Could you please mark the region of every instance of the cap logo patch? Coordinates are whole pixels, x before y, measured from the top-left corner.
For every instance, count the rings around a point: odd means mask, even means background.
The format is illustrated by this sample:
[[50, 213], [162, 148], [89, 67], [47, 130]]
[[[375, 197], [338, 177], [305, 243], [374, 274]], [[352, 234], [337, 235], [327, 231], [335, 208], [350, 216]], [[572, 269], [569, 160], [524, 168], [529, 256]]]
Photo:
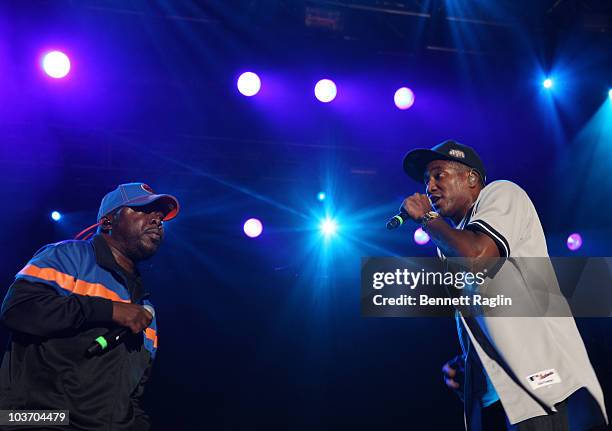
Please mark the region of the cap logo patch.
[[465, 154], [463, 151], [456, 149], [450, 149], [449, 151], [449, 155], [453, 157], [465, 159]]
[[145, 191], [151, 194], [154, 194], [154, 192], [151, 187], [145, 184], [141, 184], [141, 188]]

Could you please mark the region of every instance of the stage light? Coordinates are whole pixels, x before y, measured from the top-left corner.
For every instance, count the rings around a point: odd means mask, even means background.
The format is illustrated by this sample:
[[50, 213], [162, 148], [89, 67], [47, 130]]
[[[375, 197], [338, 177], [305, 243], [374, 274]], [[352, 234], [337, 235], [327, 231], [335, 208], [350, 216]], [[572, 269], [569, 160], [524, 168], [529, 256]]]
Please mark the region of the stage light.
[[542, 84], [544, 88], [549, 89], [553, 87], [553, 80], [550, 78], [546, 78], [543, 82]]
[[316, 83], [314, 91], [316, 98], [320, 101], [324, 103], [328, 103], [335, 99], [337, 94], [337, 90], [336, 86], [334, 82], [328, 79], [322, 79]]
[[250, 72], [246, 72], [241, 74], [237, 82], [237, 87], [240, 93], [248, 97], [256, 95], [260, 91], [261, 85], [261, 81], [257, 74]]
[[244, 232], [248, 237], [253, 238], [260, 236], [263, 230], [263, 226], [260, 220], [253, 218], [249, 218], [244, 224], [243, 228]]
[[62, 215], [60, 212], [56, 211], [52, 211], [50, 215], [51, 219], [57, 222], [61, 220], [62, 216]]
[[319, 192], [317, 195], [317, 199], [320, 201], [324, 201], [326, 198], [326, 194], [323, 192]]
[[611, 101], [612, 99], [612, 87], [608, 92], [608, 96]]
[[572, 233], [567, 239], [567, 246], [569, 250], [574, 251], [580, 249], [583, 243], [582, 236], [578, 233]]
[[44, 55], [42, 63], [42, 66], [46, 74], [53, 78], [57, 79], [65, 77], [69, 73], [70, 69], [70, 61], [66, 54], [60, 51], [53, 51]]
[[328, 218], [325, 218], [320, 224], [320, 229], [324, 236], [327, 237], [333, 236], [337, 231], [338, 227], [336, 221], [332, 219]]
[[419, 227], [419, 228], [415, 230], [414, 235], [414, 241], [419, 245], [423, 245], [427, 244], [430, 240], [430, 238], [428, 234], [423, 229]]
[[401, 110], [405, 110], [410, 108], [414, 103], [415, 98], [412, 90], [406, 87], [403, 87], [398, 89], [395, 93], [394, 97], [394, 101], [397, 108]]

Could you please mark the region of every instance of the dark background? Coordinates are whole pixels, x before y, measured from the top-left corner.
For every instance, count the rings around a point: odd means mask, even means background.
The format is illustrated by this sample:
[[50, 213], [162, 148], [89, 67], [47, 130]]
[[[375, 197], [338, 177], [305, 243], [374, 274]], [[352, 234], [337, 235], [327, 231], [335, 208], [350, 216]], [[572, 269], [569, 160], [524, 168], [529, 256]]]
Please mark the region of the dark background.
[[[479, 150], [492, 179], [511, 179], [526, 190], [538, 209], [552, 256], [571, 255], [564, 242], [571, 232], [581, 232], [585, 244], [576, 254], [610, 256], [612, 225], [610, 218], [612, 109], [606, 93], [612, 85], [612, 9], [608, 1], [283, 1], [2, 1], [0, 12], [0, 167], [3, 173], [3, 228], [0, 234], [0, 284], [5, 288], [40, 245], [68, 238], [94, 222], [101, 197], [122, 182], [145, 181], [158, 192], [176, 194], [182, 205], [180, 217], [167, 224], [167, 240], [158, 255], [141, 267], [158, 312], [160, 349], [145, 401], [158, 429], [462, 429], [462, 404], [441, 384], [440, 365], [459, 352], [453, 320], [360, 318], [359, 293], [359, 257], [380, 255], [431, 256], [435, 251], [431, 244], [421, 247], [412, 242], [413, 226], [389, 233], [383, 226], [406, 196], [424, 188], [403, 175], [400, 161], [407, 150], [454, 138]], [[578, 322], [608, 402], [612, 387], [612, 331], [609, 319], [585, 319]], [[47, 49], [61, 49], [72, 58], [71, 74], [61, 81], [46, 78], [37, 63]], [[249, 99], [236, 92], [236, 78], [246, 69], [259, 73], [263, 84], [259, 95]], [[330, 104], [320, 104], [313, 96], [314, 82], [328, 76], [338, 85], [338, 98]], [[415, 91], [416, 104], [406, 112], [394, 108], [393, 92], [406, 85]], [[255, 241], [244, 236], [241, 225], [251, 216], [263, 220], [264, 234]], [[326, 215], [337, 219], [338, 236], [324, 240], [317, 226]], [[556, 81], [552, 91], [543, 90], [541, 82], [549, 74]], [[65, 214], [60, 224], [49, 220], [52, 209]], [[319, 190], [328, 193], [323, 204], [315, 199]]]

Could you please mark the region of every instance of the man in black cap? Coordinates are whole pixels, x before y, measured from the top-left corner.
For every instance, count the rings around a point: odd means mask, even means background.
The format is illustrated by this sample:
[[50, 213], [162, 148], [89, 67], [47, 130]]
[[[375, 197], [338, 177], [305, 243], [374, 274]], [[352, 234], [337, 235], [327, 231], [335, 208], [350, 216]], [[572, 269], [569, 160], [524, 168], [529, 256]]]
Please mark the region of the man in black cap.
[[[465, 317], [456, 311], [457, 326], [463, 354], [443, 366], [445, 384], [460, 394], [464, 402], [466, 426], [468, 431], [504, 429], [504, 415], [508, 430], [569, 430], [568, 409], [570, 416], [575, 409], [586, 411], [584, 406], [569, 402], [568, 397], [581, 389], [586, 390], [591, 397], [574, 397], [582, 403], [586, 399], [594, 409], [588, 414], [582, 414], [583, 423], [577, 429], [588, 429], [607, 421], [602, 391], [588, 358], [583, 342], [572, 317]], [[420, 224], [434, 242], [442, 259], [454, 257], [475, 258], [508, 258], [510, 263], [503, 271], [509, 275], [507, 287], [526, 292], [535, 287], [520, 275], [530, 270], [525, 267], [527, 257], [548, 258], [546, 242], [536, 210], [524, 190], [510, 181], [495, 181], [487, 184], [485, 168], [478, 154], [470, 147], [448, 140], [430, 149], [417, 149], [409, 152], [404, 159], [404, 169], [410, 177], [426, 185], [426, 194], [416, 193], [404, 200], [402, 207], [411, 219]]]
[[[156, 194], [144, 183], [128, 183], [119, 186], [103, 198], [96, 223], [90, 229], [97, 227], [99, 232], [90, 240], [64, 241], [42, 247], [17, 275], [4, 300], [0, 314], [1, 321], [11, 332], [11, 342], [0, 367], [0, 409], [20, 412], [36, 410], [68, 410], [70, 426], [61, 429], [131, 431], [149, 430], [149, 417], [139, 404], [157, 348], [157, 326], [153, 307], [142, 285], [137, 263], [155, 255], [164, 237], [163, 222], [174, 218], [179, 211], [178, 201], [173, 196]], [[58, 416], [39, 416], [33, 427], [14, 421], [15, 427], [6, 426], [2, 429], [47, 429]]]

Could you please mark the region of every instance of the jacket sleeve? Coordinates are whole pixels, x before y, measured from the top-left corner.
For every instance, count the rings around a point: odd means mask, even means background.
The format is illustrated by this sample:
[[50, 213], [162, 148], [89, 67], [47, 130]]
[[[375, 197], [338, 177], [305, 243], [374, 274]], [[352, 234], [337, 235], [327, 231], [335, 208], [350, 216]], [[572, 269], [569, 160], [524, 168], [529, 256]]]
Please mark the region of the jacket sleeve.
[[67, 329], [77, 329], [87, 323], [102, 323], [111, 322], [113, 305], [111, 300], [104, 298], [74, 294], [70, 295], [61, 295], [53, 288], [45, 284], [32, 282], [18, 278], [10, 287], [4, 299], [0, 312], [0, 320], [8, 329], [38, 336], [48, 336]]
[[151, 359], [137, 387], [131, 395], [130, 400], [134, 410], [134, 418], [135, 416], [133, 431], [147, 431], [150, 429], [151, 425], [150, 419], [148, 415], [141, 406], [141, 401], [146, 382], [149, 380], [152, 370], [153, 360]]

